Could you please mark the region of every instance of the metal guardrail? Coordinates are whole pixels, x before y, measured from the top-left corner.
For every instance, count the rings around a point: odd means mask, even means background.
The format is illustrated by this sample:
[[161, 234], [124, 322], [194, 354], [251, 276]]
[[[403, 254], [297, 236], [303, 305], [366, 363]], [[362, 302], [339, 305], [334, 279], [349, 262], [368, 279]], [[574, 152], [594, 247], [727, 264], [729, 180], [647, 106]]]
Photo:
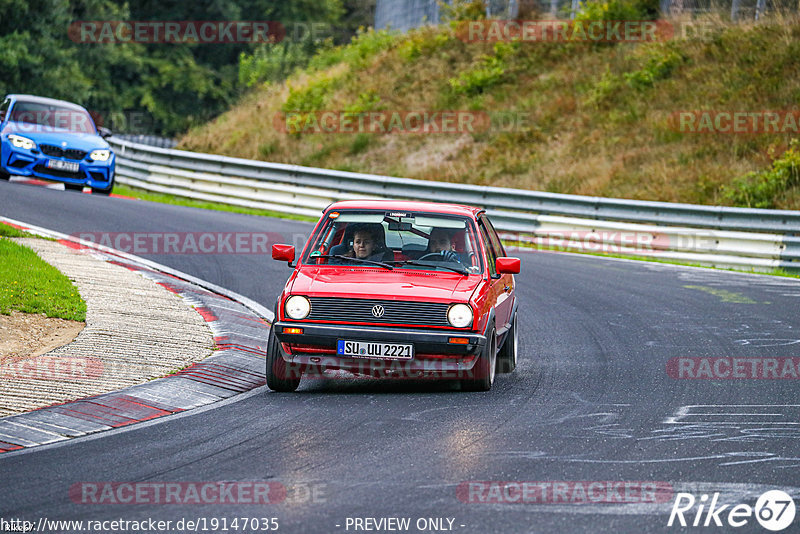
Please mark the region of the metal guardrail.
[[454, 202], [485, 207], [506, 239], [547, 248], [594, 250], [599, 243], [618, 247], [607, 251], [627, 255], [655, 255], [659, 258], [687, 261], [724, 267], [763, 269], [781, 268], [800, 272], [800, 211], [766, 210], [603, 198], [420, 180], [320, 169], [152, 147], [112, 138], [110, 142], [117, 152], [117, 181], [134, 187], [196, 199], [313, 217], [333, 201], [358, 198], [388, 198]]

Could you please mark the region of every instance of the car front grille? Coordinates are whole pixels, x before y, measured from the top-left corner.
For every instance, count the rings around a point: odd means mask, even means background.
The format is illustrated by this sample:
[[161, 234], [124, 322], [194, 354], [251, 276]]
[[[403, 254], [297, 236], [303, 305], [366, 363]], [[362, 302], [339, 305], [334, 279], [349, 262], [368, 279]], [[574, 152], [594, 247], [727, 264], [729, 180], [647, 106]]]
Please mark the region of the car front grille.
[[40, 144], [39, 147], [45, 155], [57, 157], [63, 157], [67, 159], [77, 160], [81, 160], [86, 156], [87, 152], [75, 149], [62, 148], [54, 145]]
[[46, 165], [38, 164], [33, 170], [38, 173], [55, 177], [64, 178], [85, 178], [85, 174], [79, 170], [78, 172], [73, 172], [62, 170], [52, 169], [45, 166]]
[[[309, 298], [311, 305], [311, 311], [307, 319], [315, 321], [331, 321], [353, 323], [374, 323], [392, 325], [396, 324], [430, 326], [450, 326], [446, 316], [450, 304], [366, 299], [348, 299], [319, 297]], [[383, 315], [379, 317], [373, 314], [373, 309], [379, 306], [383, 308]]]

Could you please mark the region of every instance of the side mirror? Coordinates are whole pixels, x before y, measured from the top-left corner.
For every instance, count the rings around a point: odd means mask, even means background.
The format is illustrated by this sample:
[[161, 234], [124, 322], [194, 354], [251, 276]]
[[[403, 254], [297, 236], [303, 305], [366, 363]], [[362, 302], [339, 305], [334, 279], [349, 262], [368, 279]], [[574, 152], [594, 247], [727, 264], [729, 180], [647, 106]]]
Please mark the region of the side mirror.
[[519, 274], [521, 269], [521, 262], [519, 258], [507, 257], [499, 257], [496, 261], [496, 269], [499, 274]]
[[103, 127], [99, 127], [98, 130], [99, 133], [102, 138], [106, 139], [112, 136], [112, 133], [110, 129]]
[[295, 247], [291, 245], [281, 244], [274, 244], [272, 247], [272, 259], [280, 261], [285, 261], [291, 264], [295, 259]]

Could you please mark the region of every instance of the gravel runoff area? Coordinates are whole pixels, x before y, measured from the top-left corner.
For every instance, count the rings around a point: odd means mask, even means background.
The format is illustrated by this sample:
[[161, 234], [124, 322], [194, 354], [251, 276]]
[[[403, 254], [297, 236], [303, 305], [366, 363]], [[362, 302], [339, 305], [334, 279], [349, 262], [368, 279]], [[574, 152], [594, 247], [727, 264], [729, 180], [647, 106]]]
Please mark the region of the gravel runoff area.
[[86, 326], [74, 341], [39, 357], [11, 363], [4, 362], [0, 376], [0, 417], [6, 416], [85, 397], [117, 390], [164, 376], [210, 356], [214, 347], [213, 333], [203, 317], [179, 296], [138, 273], [106, 261], [88, 250], [77, 250], [55, 241], [28, 238], [14, 240], [32, 249], [74, 282], [87, 305]]

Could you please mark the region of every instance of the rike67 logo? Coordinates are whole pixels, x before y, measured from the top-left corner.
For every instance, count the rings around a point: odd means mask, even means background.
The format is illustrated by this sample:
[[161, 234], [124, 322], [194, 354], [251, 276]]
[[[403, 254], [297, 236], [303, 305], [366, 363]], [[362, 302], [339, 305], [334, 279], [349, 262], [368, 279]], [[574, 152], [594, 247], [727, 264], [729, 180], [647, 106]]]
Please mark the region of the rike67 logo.
[[677, 493], [667, 526], [672, 526], [676, 523], [683, 527], [689, 526], [698, 527], [741, 527], [747, 525], [754, 517], [763, 528], [772, 531], [782, 531], [791, 525], [795, 517], [796, 511], [795, 504], [791, 496], [781, 490], [770, 490], [761, 495], [756, 502], [755, 507], [745, 504], [728, 504], [718, 505], [719, 493], [714, 493], [709, 503], [709, 496], [704, 494], [698, 499], [690, 493]]

